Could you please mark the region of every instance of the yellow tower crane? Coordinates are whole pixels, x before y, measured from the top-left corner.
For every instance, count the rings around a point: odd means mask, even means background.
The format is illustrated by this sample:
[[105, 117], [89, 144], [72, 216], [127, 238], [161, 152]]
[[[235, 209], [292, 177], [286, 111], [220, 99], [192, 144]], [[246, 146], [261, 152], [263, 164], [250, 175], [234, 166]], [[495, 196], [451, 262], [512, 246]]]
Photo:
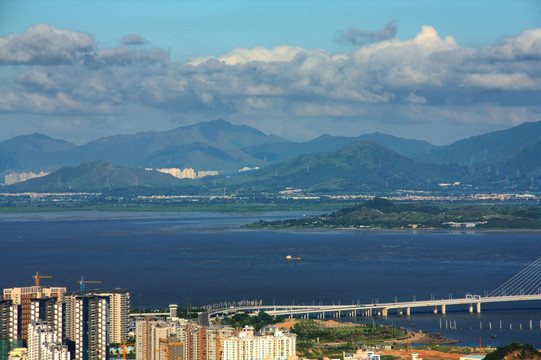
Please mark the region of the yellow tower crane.
[[123, 341], [123, 344], [118, 346], [122, 348], [123, 360], [126, 360], [126, 352], [127, 352], [126, 348], [129, 346], [134, 346], [137, 344], [126, 344], [126, 341]]
[[39, 286], [40, 280], [40, 279], [47, 278], [52, 278], [52, 276], [43, 275], [39, 275], [39, 274], [36, 270], [36, 273], [33, 277], [35, 281], [35, 286]]

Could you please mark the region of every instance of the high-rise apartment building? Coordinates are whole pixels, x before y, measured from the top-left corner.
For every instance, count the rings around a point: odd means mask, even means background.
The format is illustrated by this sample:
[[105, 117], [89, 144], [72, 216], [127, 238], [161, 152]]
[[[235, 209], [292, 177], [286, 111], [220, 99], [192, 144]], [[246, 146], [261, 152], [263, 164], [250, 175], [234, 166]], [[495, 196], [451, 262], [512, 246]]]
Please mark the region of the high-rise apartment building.
[[28, 328], [27, 353], [27, 360], [70, 360], [70, 354], [67, 347], [62, 344], [55, 330], [48, 322], [41, 320], [31, 321]]
[[75, 294], [70, 294], [65, 297], [66, 307], [66, 337], [75, 344], [74, 358], [78, 360], [104, 360], [108, 359], [109, 338], [108, 324], [109, 318], [109, 297], [105, 296], [88, 295], [82, 296]]
[[20, 339], [20, 330], [21, 326], [19, 314], [20, 314], [21, 305], [17, 305], [11, 300], [0, 300], [0, 360], [7, 360], [10, 351], [23, 345]]
[[31, 299], [31, 307], [30, 320], [31, 322], [40, 320], [48, 323], [55, 331], [58, 341], [63, 342], [65, 339], [65, 302], [58, 302], [56, 298], [40, 298], [40, 299]]
[[116, 289], [112, 291], [89, 291], [87, 295], [94, 295], [105, 296], [109, 298], [109, 309], [110, 313], [109, 320], [109, 339], [110, 343], [121, 343], [127, 340], [129, 336], [128, 332], [130, 304], [130, 293], [126, 290], [120, 289]]
[[8, 288], [3, 290], [3, 296], [5, 300], [12, 300], [14, 304], [21, 305], [21, 310], [19, 315], [21, 324], [20, 329], [20, 339], [27, 341], [27, 333], [28, 325], [31, 320], [31, 299], [48, 298], [53, 298], [61, 302], [66, 291], [66, 288], [62, 287], [54, 287], [32, 286], [30, 287], [22, 287]]

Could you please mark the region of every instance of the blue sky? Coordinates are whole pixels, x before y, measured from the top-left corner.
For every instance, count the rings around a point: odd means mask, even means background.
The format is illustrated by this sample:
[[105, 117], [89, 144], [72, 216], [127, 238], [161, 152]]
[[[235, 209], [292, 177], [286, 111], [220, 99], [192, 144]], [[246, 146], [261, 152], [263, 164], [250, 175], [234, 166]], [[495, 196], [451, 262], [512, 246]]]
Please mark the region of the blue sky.
[[514, 126], [523, 121], [540, 121], [541, 4], [538, 0], [480, 1], [316, 1], [103, 1], [99, 0], [41, 1], [3, 0], [0, 5], [0, 140], [35, 132], [80, 143], [102, 136], [152, 130], [165, 130], [195, 122], [223, 118], [235, 124], [244, 124], [292, 139], [305, 140], [327, 133], [334, 135], [358, 135], [377, 131], [443, 144], [465, 137]]

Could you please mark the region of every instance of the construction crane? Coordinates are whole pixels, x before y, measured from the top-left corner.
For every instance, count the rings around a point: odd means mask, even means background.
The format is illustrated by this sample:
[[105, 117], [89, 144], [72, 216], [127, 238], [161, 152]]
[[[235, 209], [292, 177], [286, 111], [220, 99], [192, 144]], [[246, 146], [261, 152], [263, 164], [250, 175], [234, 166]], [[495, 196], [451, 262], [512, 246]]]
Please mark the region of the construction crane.
[[39, 275], [39, 274], [36, 270], [36, 273], [33, 277], [35, 281], [35, 286], [39, 286], [40, 280], [40, 279], [45, 278], [52, 278], [52, 276], [43, 275]]
[[[169, 360], [169, 352], [172, 347], [178, 345], [184, 345], [184, 343], [182, 342], [168, 342], [166, 339], [160, 338], [159, 341], [160, 344], [163, 343], [165, 344], [165, 348], [156, 350], [153, 351], [155, 352], [164, 351], [166, 356], [166, 359], [164, 360]], [[181, 357], [180, 357], [176, 360], [181, 360]]]
[[80, 284], [81, 297], [84, 297], [84, 291], [85, 287], [84, 284], [91, 283], [103, 283], [100, 281], [93, 281], [85, 280], [84, 281], [83, 276], [81, 276], [81, 280], [79, 280], [76, 282]]
[[119, 345], [119, 348], [122, 348], [123, 360], [126, 360], [126, 352], [127, 352], [126, 348], [129, 346], [133, 346], [137, 345], [133, 343], [129, 344], [126, 344], [126, 340], [125, 342], [124, 340], [122, 345]]

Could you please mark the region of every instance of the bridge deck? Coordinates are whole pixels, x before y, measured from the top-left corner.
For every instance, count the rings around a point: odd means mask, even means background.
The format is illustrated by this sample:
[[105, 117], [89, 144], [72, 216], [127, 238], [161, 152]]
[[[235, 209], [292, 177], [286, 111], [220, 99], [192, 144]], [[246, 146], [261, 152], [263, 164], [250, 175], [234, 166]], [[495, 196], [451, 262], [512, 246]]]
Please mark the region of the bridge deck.
[[[280, 315], [306, 315], [320, 313], [325, 313], [346, 312], [374, 310], [385, 310], [385, 315], [387, 310], [394, 309], [400, 310], [401, 309], [422, 308], [431, 307], [433, 308], [457, 305], [477, 305], [477, 311], [480, 311], [480, 305], [484, 303], [512, 302], [523, 301], [541, 300], [541, 294], [531, 295], [488, 297], [473, 296], [469, 297], [453, 299], [435, 299], [431, 300], [417, 301], [370, 304], [334, 305], [279, 305], [245, 306], [232, 307], [219, 309], [213, 309], [208, 312], [210, 317], [221, 315], [226, 315], [238, 312], [245, 312], [256, 313], [263, 311], [273, 316]], [[443, 312], [446, 311], [442, 308]]]

